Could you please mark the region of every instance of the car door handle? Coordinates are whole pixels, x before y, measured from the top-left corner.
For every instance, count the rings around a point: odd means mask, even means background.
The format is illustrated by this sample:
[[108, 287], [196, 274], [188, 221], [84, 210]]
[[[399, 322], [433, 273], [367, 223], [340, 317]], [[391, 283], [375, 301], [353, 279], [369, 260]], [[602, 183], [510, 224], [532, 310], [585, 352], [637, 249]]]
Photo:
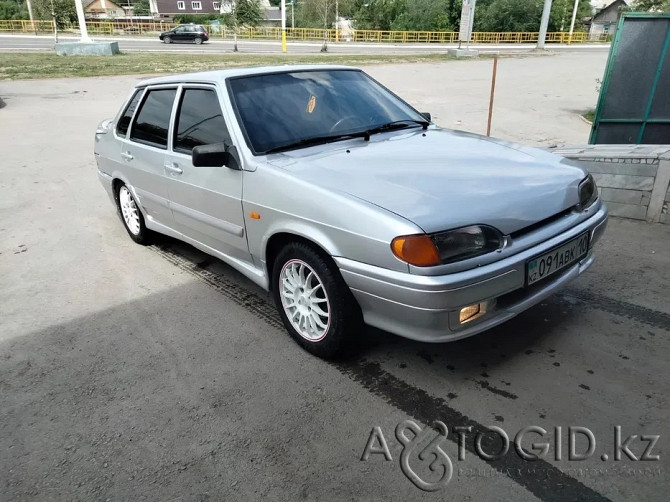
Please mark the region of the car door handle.
[[178, 174], [182, 174], [183, 170], [176, 165], [172, 163], [168, 163], [164, 164], [164, 166], [167, 170], [173, 173]]
[[120, 156], [126, 160], [133, 160], [134, 157], [133, 156], [130, 152], [122, 152]]

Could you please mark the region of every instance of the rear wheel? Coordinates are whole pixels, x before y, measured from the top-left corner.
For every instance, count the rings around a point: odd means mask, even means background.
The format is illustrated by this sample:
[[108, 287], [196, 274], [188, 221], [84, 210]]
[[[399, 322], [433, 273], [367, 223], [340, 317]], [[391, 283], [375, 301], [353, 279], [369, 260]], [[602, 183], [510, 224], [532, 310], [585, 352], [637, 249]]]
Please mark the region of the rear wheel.
[[202, 44], [203, 43], [203, 39], [199, 37], [196, 37], [194, 40], [195, 44], [198, 45]]
[[147, 244], [149, 240], [150, 232], [146, 227], [143, 216], [131, 192], [124, 184], [119, 184], [116, 194], [116, 198], [119, 212], [124, 225], [130, 237], [138, 244]]
[[310, 245], [298, 242], [289, 244], [282, 249], [274, 262], [273, 275], [273, 291], [276, 305], [286, 329], [299, 345], [314, 355], [325, 358], [331, 358], [338, 355], [344, 350], [349, 339], [361, 330], [362, 322], [359, 308], [349, 289], [331, 259]]
[[163, 42], [166, 44], [168, 44], [172, 43], [172, 40], [170, 36], [166, 36], [163, 38]]

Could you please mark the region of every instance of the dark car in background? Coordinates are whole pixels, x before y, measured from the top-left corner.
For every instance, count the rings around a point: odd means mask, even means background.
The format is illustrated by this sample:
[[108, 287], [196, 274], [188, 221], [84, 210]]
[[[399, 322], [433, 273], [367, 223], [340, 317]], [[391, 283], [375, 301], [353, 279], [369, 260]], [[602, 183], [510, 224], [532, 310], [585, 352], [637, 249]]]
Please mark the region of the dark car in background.
[[201, 44], [209, 40], [209, 36], [207, 30], [201, 25], [190, 24], [186, 25], [180, 25], [175, 27], [170, 30], [163, 32], [159, 35], [160, 40], [167, 44], [175, 42], [193, 42], [196, 44]]

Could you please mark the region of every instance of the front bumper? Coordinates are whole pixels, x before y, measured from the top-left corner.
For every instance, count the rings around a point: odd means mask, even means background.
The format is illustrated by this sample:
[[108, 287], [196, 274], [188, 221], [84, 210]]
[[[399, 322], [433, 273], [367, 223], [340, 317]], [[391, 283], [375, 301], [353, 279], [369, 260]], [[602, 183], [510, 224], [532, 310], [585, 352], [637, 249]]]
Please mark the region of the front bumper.
[[[360, 306], [366, 323], [398, 335], [415, 340], [430, 342], [443, 342], [456, 340], [476, 334], [508, 320], [541, 301], [552, 294], [585, 271], [594, 261], [593, 246], [605, 230], [607, 219], [607, 210], [603, 204], [594, 215], [577, 225], [539, 244], [501, 260], [475, 269], [441, 276], [422, 276], [380, 268], [340, 257], [335, 258], [344, 279], [352, 291]], [[588, 254], [580, 261], [529, 287], [525, 287], [527, 261], [585, 232], [590, 231], [590, 244]], [[486, 314], [461, 326], [458, 320], [461, 307], [483, 302], [486, 306]]]

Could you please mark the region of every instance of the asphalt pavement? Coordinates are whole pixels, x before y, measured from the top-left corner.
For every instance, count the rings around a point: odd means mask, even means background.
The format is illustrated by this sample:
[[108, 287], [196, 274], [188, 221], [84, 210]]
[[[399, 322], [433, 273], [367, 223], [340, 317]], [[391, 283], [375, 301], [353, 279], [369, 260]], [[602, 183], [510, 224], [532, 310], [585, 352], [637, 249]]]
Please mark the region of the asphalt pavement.
[[[119, 37], [93, 36], [94, 40], [118, 41], [120, 50], [130, 52], [169, 52], [173, 51], [195, 53], [224, 53], [233, 51], [233, 39], [222, 40], [213, 38], [208, 42], [198, 46], [191, 43], [182, 43], [164, 44], [157, 37]], [[459, 46], [456, 44], [433, 44], [411, 43], [401, 44], [345, 42], [327, 43], [329, 53], [342, 54], [355, 54], [440, 53]], [[0, 36], [0, 51], [53, 51], [55, 40], [53, 35], [41, 35], [9, 34]], [[252, 40], [238, 39], [238, 48], [239, 52], [258, 53], [281, 53], [281, 42], [277, 40]], [[610, 44], [547, 44], [546, 49], [553, 51], [582, 53], [587, 52], [607, 52]], [[472, 44], [472, 48], [484, 53], [508, 52], [525, 52], [535, 49], [536, 44]], [[287, 52], [294, 53], [319, 53], [323, 44], [319, 41], [288, 41]], [[76, 42], [80, 38], [69, 35], [59, 37], [59, 42]]]
[[[138, 76], [0, 82], [0, 95], [7, 105], [0, 110], [0, 377], [0, 500], [375, 500], [666, 500], [670, 487], [667, 469], [670, 307], [670, 226], [613, 219], [598, 246], [596, 264], [568, 288], [509, 322], [486, 333], [451, 344], [433, 345], [408, 341], [374, 329], [364, 331], [349, 357], [331, 364], [304, 353], [284, 332], [267, 294], [221, 262], [167, 237], [146, 248], [129, 239], [96, 176], [92, 138], [97, 122], [114, 114]], [[546, 58], [505, 59], [494, 135], [538, 145], [548, 138], [534, 126], [550, 119], [556, 132], [551, 141], [568, 141], [589, 131], [573, 111], [594, 100], [593, 79], [602, 71], [603, 55], [579, 62], [573, 53]], [[366, 71], [421, 109], [438, 110], [438, 123], [479, 131], [486, 108], [480, 98], [490, 79], [490, 61], [454, 62], [434, 64], [368, 67]], [[541, 455], [546, 442], [548, 453], [535, 462], [522, 461], [514, 448], [497, 460], [489, 458], [503, 447], [500, 430], [511, 439], [530, 425], [522, 444]], [[439, 440], [437, 420], [450, 428], [435, 455], [418, 456], [430, 441]], [[590, 442], [586, 429], [592, 433], [594, 450], [587, 460], [570, 459], [570, 437], [574, 437], [574, 454], [587, 454]], [[437, 492], [424, 492], [413, 484], [411, 472], [422, 481], [440, 484]], [[455, 426], [465, 435], [463, 450]], [[499, 427], [495, 437], [485, 429]]]

